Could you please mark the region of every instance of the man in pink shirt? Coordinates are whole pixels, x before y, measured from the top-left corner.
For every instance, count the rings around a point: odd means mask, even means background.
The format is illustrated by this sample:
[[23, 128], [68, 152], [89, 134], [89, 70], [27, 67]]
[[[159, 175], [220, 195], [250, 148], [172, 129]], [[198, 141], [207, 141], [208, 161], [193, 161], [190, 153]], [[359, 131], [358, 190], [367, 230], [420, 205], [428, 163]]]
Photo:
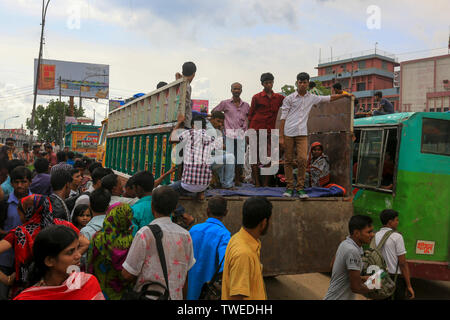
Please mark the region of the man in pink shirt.
[[[227, 152], [235, 154], [235, 185], [237, 186], [241, 185], [242, 179], [242, 172], [245, 156], [245, 149], [244, 134], [248, 127], [248, 115], [250, 107], [248, 103], [243, 101], [240, 97], [242, 90], [242, 84], [236, 82], [231, 85], [232, 98], [220, 102], [212, 111], [219, 111], [223, 112], [225, 116], [224, 127], [225, 127], [226, 143]], [[230, 152], [232, 148], [234, 152]]]

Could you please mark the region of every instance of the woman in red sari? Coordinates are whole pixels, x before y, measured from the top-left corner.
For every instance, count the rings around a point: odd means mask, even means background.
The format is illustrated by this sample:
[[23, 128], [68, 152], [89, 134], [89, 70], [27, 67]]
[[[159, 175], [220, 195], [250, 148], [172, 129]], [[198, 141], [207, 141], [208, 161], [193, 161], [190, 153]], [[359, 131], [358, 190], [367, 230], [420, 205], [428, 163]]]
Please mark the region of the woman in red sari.
[[[32, 250], [34, 241], [37, 235], [43, 230], [49, 226], [54, 225], [64, 225], [70, 227], [79, 235], [79, 231], [72, 223], [66, 221], [54, 218], [53, 216], [51, 203], [48, 197], [36, 194], [34, 194], [21, 199], [18, 206], [18, 213], [23, 224], [12, 230], [6, 235], [4, 239], [0, 241], [0, 253], [12, 248], [14, 249], [14, 255], [15, 273], [7, 278], [1, 271], [0, 274], [0, 280], [8, 285], [13, 285], [11, 292], [12, 297], [19, 293], [24, 287], [28, 277], [29, 269], [32, 257]], [[83, 254], [89, 246], [89, 241], [83, 235], [80, 235], [81, 250]]]
[[37, 235], [33, 247], [33, 260], [34, 264], [29, 277], [29, 283], [35, 283], [30, 287], [22, 291], [14, 300], [105, 300], [98, 281], [95, 276], [81, 272], [79, 272], [79, 268], [81, 255], [79, 249], [79, 243], [78, 234], [71, 228], [61, 225], [54, 225], [48, 227]]

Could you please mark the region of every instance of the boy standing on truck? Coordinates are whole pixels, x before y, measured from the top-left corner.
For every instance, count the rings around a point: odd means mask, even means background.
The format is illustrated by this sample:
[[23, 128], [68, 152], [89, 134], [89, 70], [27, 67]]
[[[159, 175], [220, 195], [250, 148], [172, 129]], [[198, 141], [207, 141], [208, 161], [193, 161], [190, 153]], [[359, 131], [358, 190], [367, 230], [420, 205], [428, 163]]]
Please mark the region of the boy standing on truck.
[[396, 289], [393, 295], [395, 300], [405, 300], [407, 294], [409, 299], [413, 299], [415, 295], [411, 285], [409, 268], [406, 259], [406, 251], [403, 237], [400, 233], [396, 232], [399, 223], [398, 212], [391, 209], [385, 209], [380, 214], [380, 219], [383, 226], [375, 235], [375, 243], [377, 246], [385, 234], [385, 233], [393, 230], [394, 232], [389, 236], [381, 250], [382, 254], [387, 266], [387, 270], [390, 275], [391, 279], [395, 279], [397, 276], [396, 285]]
[[184, 115], [178, 113], [178, 123], [184, 122], [184, 126], [187, 130], [191, 128], [192, 114], [192, 108], [191, 95], [192, 89], [190, 85], [194, 78], [197, 70], [196, 65], [192, 62], [185, 62], [182, 67], [182, 74], [178, 73], [177, 72], [175, 76], [177, 80], [183, 77], [187, 82], [186, 90], [185, 111]]
[[[307, 73], [303, 72], [297, 75], [297, 91], [286, 97], [283, 101], [281, 111], [279, 136], [279, 142], [285, 153], [285, 162], [284, 167], [287, 185], [286, 191], [282, 196], [289, 197], [293, 197], [297, 191], [300, 198], [304, 198], [308, 197], [304, 189], [304, 184], [307, 160], [308, 144], [308, 138], [307, 123], [310, 111], [314, 105], [331, 102], [344, 97], [350, 97], [351, 94], [345, 93], [329, 96], [318, 96], [308, 92], [310, 76]], [[295, 150], [297, 155], [296, 161], [298, 168], [296, 190], [294, 190], [294, 186], [293, 167]]]

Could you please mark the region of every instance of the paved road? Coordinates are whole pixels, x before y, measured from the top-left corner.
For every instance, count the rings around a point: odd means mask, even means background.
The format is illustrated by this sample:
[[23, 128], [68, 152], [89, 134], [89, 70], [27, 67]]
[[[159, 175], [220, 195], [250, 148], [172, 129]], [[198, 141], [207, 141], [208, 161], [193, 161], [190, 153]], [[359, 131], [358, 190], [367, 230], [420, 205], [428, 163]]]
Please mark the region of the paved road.
[[[330, 278], [328, 274], [315, 273], [309, 274], [281, 276], [270, 278], [266, 278], [265, 281], [268, 298], [276, 300], [321, 300], [325, 295], [329, 285]], [[443, 299], [450, 300], [450, 282], [436, 281], [431, 281], [419, 279], [412, 279], [412, 284], [416, 294], [416, 299], [426, 300], [429, 299]], [[357, 294], [357, 300], [366, 300], [363, 296]]]

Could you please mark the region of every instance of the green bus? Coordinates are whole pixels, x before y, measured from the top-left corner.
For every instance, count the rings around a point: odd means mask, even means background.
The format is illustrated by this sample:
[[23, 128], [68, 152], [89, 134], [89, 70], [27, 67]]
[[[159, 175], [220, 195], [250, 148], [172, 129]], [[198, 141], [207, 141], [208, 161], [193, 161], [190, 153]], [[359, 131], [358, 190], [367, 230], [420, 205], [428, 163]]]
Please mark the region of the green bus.
[[406, 256], [412, 277], [433, 280], [450, 280], [450, 144], [450, 113], [415, 112], [417, 113], [397, 113], [388, 115], [364, 118], [354, 120], [353, 170], [352, 178], [354, 214], [369, 215], [373, 220], [376, 231], [382, 226], [378, 214], [387, 207], [399, 211], [400, 223], [398, 229], [403, 235], [407, 252]]

